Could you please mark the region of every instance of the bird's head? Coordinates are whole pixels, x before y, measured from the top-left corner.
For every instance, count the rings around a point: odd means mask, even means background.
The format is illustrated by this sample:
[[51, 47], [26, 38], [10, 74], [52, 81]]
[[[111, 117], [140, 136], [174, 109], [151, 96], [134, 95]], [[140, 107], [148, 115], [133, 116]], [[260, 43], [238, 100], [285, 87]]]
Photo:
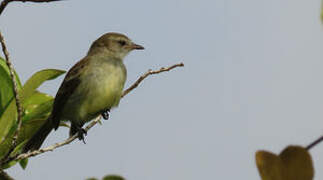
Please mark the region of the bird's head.
[[144, 47], [140, 45], [133, 43], [128, 37], [124, 35], [119, 33], [115, 33], [111, 32], [112, 33], [107, 33], [103, 35], [95, 41], [92, 44], [88, 53], [89, 54], [97, 53], [101, 52], [105, 53], [110, 56], [121, 59], [123, 59], [130, 51], [135, 50], [140, 50], [144, 49]]

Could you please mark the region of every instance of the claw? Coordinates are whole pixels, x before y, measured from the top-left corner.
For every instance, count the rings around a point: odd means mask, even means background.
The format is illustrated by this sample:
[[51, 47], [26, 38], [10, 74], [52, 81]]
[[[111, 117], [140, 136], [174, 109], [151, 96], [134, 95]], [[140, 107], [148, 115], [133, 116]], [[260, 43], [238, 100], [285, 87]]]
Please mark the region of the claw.
[[108, 108], [107, 110], [103, 111], [101, 115], [102, 115], [103, 119], [108, 120], [109, 119], [109, 115], [110, 111]]
[[85, 129], [81, 128], [79, 128], [78, 131], [78, 139], [83, 141], [84, 144], [86, 144], [84, 137], [84, 134], [86, 136], [87, 135], [87, 131]]

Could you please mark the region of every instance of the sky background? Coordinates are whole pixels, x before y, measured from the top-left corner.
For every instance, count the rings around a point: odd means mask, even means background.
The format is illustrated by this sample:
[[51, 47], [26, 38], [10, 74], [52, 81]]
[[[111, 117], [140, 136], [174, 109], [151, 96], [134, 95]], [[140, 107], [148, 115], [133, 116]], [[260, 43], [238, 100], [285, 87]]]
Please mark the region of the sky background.
[[[78, 180], [93, 176], [101, 177], [107, 174], [119, 174], [130, 180], [156, 180], [237, 179], [260, 180], [255, 164], [254, 155], [257, 150], [263, 149], [278, 153], [290, 144], [307, 145], [323, 133], [323, 29], [320, 20], [320, 0], [305, 1], [301, 0], [194, 0], [171, 0], [155, 1], [147, 0], [125, 1], [97, 0], [70, 0], [60, 2], [40, 4], [26, 3], [10, 3], [0, 18], [0, 26], [8, 47], [13, 64], [24, 83], [36, 71], [47, 68], [68, 69], [85, 55], [91, 43], [104, 33], [113, 31], [126, 34], [135, 42], [144, 46], [145, 50], [131, 53], [125, 61], [128, 71], [127, 87], [149, 69], [155, 69], [184, 61], [185, 67], [151, 77], [144, 82], [122, 100], [118, 108], [113, 110], [109, 120], [90, 130], [86, 138], [86, 145], [79, 141], [55, 150], [30, 159], [26, 170], [22, 170], [18, 165], [8, 170], [9, 174], [18, 179], [43, 179], [50, 180], [63, 179]], [[323, 179], [323, 171], [319, 171], [323, 165], [323, 143], [310, 150], [316, 169], [316, 179]], [[55, 96], [63, 77], [46, 82], [39, 90]], [[49, 136], [44, 146], [61, 141], [68, 137], [68, 129], [63, 127]]]

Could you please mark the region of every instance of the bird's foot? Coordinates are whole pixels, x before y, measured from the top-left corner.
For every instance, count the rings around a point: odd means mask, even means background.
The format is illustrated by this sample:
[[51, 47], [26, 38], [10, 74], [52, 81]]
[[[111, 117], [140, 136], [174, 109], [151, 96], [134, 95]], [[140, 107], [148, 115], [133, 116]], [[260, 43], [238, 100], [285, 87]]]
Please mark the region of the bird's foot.
[[109, 118], [110, 109], [106, 109], [108, 110], [103, 111], [101, 115], [102, 115], [103, 119], [108, 120]]
[[83, 141], [84, 144], [86, 144], [85, 140], [84, 139], [84, 134], [86, 136], [87, 135], [87, 131], [86, 130], [82, 128], [78, 128], [78, 133], [77, 131], [78, 135], [78, 139]]

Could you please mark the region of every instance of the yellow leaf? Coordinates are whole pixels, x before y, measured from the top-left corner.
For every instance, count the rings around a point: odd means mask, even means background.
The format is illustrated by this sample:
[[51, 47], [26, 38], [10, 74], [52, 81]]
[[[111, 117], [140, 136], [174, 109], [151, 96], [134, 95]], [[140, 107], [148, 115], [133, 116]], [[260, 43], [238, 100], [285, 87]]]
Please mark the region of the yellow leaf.
[[256, 164], [258, 168], [258, 170], [262, 179], [263, 180], [286, 180], [284, 173], [284, 166], [282, 160], [276, 155], [270, 152], [263, 151], [260, 151], [256, 152]]
[[265, 151], [260, 151], [256, 152], [256, 164], [262, 180], [313, 180], [314, 174], [314, 170], [312, 160], [310, 155], [306, 149], [300, 146], [289, 146], [285, 149], [278, 155]]
[[313, 166], [312, 159], [308, 151], [304, 148], [300, 146], [289, 146], [281, 152], [279, 156], [282, 160], [286, 169], [285, 169], [287, 173], [286, 174], [288, 175], [288, 179], [293, 180], [312, 180], [314, 176], [314, 170]]

